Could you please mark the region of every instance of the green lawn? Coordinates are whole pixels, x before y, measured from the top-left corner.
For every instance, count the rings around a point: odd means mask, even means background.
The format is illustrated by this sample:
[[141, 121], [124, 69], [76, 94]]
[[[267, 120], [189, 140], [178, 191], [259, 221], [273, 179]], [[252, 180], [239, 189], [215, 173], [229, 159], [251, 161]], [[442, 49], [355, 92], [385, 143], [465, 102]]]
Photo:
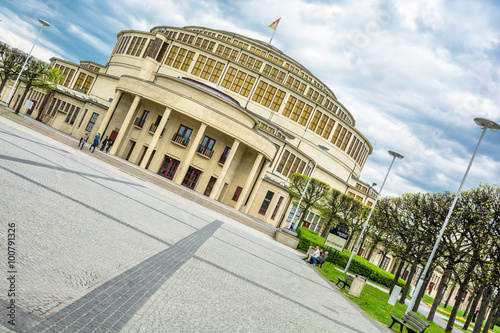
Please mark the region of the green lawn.
[[[403, 316], [406, 310], [406, 306], [396, 302], [395, 307], [388, 304], [389, 295], [386, 293], [374, 287], [367, 284], [364, 287], [360, 297], [358, 298], [351, 295], [344, 289], [339, 289], [341, 292], [358, 305], [370, 316], [376, 320], [388, 326], [393, 322], [389, 315], [390, 314], [400, 318]], [[332, 264], [327, 262], [323, 265], [323, 269], [318, 269], [324, 277], [334, 283], [337, 283], [337, 276], [345, 277], [343, 273], [335, 268]], [[425, 332], [428, 333], [443, 333], [445, 329], [432, 322]], [[393, 328], [394, 331], [399, 331], [399, 325], [395, 324]], [[416, 314], [421, 318], [427, 321], [423, 315]]]

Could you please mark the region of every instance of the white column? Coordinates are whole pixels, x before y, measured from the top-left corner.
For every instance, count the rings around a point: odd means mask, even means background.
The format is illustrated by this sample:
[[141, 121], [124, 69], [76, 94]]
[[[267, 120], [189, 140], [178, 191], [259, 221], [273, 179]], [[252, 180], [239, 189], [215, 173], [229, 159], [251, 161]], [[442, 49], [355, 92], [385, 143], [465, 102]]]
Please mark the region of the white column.
[[228, 156], [225, 161], [220, 175], [215, 183], [213, 188], [209, 197], [212, 199], [216, 199], [222, 186], [224, 183], [224, 179], [231, 164], [240, 143], [241, 142], [235, 139], [232, 146], [231, 145], [231, 150]]
[[270, 161], [266, 160], [262, 169], [262, 171], [259, 176], [256, 182], [253, 190], [244, 211], [245, 214], [248, 214], [250, 207], [252, 204], [254, 200], [259, 189], [265, 174], [270, 165]]
[[262, 160], [263, 156], [261, 153], [259, 153], [253, 165], [246, 182], [240, 195], [236, 204], [235, 208], [236, 210], [240, 210], [244, 203], [249, 190], [250, 184], [251, 186], [252, 181], [255, 177], [257, 172], [257, 170]]
[[158, 141], [162, 131], [165, 125], [172, 110], [171, 108], [167, 107], [166, 108], [162, 116], [162, 118], [156, 130], [144, 156], [140, 165], [141, 168], [145, 168], [146, 165]]
[[98, 132], [102, 134], [102, 137], [104, 137], [104, 131], [108, 125], [109, 122], [112, 114], [114, 112], [119, 100], [123, 93], [123, 91], [117, 90], [114, 96], [112, 104], [110, 106], [107, 111], [99, 129]]
[[185, 157], [181, 162], [179, 166], [173, 179], [175, 183], [181, 184], [184, 176], [187, 171], [187, 167], [190, 165], [197, 148], [205, 132], [207, 125], [201, 122], [201, 125], [196, 136], [192, 142], [191, 141], [191, 146], [188, 151]]
[[126, 133], [131, 120], [141, 99], [141, 97], [137, 95], [136, 95], [128, 111], [124, 121], [116, 138], [111, 149], [110, 153], [114, 155], [120, 146], [122, 142], [121, 142], [125, 134]]

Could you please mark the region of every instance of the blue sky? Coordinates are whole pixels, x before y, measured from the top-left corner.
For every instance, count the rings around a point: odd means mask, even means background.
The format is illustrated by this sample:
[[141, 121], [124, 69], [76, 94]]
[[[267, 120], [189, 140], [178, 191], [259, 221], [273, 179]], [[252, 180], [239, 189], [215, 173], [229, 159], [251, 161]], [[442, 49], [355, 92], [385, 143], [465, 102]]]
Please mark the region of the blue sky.
[[[148, 31], [156, 25], [182, 26], [195, 25], [230, 31], [268, 42], [273, 31], [266, 26], [278, 18], [282, 17], [272, 44], [302, 64], [333, 90], [339, 100], [354, 115], [357, 127], [370, 141], [374, 148], [360, 177], [363, 181], [381, 184], [391, 160], [387, 150], [394, 150], [404, 155], [405, 159], [396, 161], [382, 195], [427, 191], [457, 191], [482, 131], [472, 120], [477, 116], [500, 122], [500, 1], [374, 1], [366, 0], [354, 1], [288, 0], [284, 6], [282, 1], [220, 1], [126, 0], [122, 1], [96, 0], [28, 0], [22, 1], [4, 0], [0, 6], [0, 40], [28, 52], [40, 28], [39, 17], [53, 24], [45, 29], [33, 52], [34, 56], [47, 61], [54, 56], [72, 61], [87, 60], [105, 64], [114, 46], [118, 31], [132, 29]], [[481, 183], [500, 184], [500, 133], [488, 130], [481, 145], [464, 187], [469, 189]]]

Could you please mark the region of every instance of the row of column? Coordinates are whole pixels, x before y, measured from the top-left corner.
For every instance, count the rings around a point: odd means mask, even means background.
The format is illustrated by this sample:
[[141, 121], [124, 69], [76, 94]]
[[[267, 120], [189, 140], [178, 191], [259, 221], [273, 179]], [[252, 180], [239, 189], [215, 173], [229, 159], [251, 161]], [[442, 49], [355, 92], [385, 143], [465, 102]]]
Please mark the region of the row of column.
[[[258, 189], [264, 176], [258, 172], [259, 167], [263, 158], [263, 154], [259, 153], [254, 163], [234, 209], [239, 210], [243, 207], [245, 199], [256, 176], [259, 177], [255, 185], [255, 189], [249, 199], [249, 203], [254, 200]], [[208, 125], [201, 123], [200, 127], [185, 157], [178, 167], [173, 179], [174, 183], [181, 184], [184, 174], [183, 170], [187, 170], [195, 155], [197, 147], [197, 143], [201, 141]], [[136, 95], [127, 113], [110, 152], [115, 156], [121, 144], [138, 106], [141, 100], [140, 96]], [[224, 179], [240, 144], [240, 140], [234, 139], [229, 155], [227, 157], [220, 174], [210, 194], [210, 198], [216, 200], [221, 190], [224, 183]], [[145, 153], [139, 166], [144, 169], [148, 161], [159, 140], [162, 130], [166, 124], [171, 113], [172, 108], [166, 107], [161, 120]], [[112, 103], [105, 115], [98, 132], [103, 135], [122, 95], [123, 91], [117, 90]], [[262, 169], [265, 173], [271, 161], [266, 160]], [[243, 213], [248, 213], [250, 205], [249, 204]]]

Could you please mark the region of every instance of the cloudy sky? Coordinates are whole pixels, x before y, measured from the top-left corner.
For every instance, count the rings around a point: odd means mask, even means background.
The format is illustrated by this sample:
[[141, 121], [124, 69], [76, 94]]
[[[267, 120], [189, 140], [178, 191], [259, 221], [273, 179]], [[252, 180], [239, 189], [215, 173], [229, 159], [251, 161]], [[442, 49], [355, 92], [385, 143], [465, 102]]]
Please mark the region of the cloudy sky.
[[[53, 25], [45, 29], [32, 54], [45, 61], [54, 56], [73, 61], [88, 60], [105, 64], [115, 44], [117, 33], [122, 30], [134, 29], [148, 31], [156, 25], [182, 26], [195, 25], [230, 31], [268, 42], [273, 31], [267, 26], [276, 19], [282, 18], [272, 44], [302, 64], [333, 90], [339, 100], [354, 115], [357, 127], [370, 141], [374, 147], [360, 178], [368, 183], [377, 182], [379, 190], [391, 160], [387, 150], [395, 150], [406, 157], [396, 161], [382, 195], [427, 191], [457, 191], [482, 132], [473, 120], [477, 116], [500, 122], [500, 2], [495, 0], [419, 1], [355, 1], [289, 0], [285, 1], [191, 0], [94, 0], [3, 0], [0, 5], [0, 40], [29, 53], [41, 25], [37, 22], [40, 17]], [[500, 184], [500, 133], [487, 130], [464, 187], [469, 189], [481, 183]]]

